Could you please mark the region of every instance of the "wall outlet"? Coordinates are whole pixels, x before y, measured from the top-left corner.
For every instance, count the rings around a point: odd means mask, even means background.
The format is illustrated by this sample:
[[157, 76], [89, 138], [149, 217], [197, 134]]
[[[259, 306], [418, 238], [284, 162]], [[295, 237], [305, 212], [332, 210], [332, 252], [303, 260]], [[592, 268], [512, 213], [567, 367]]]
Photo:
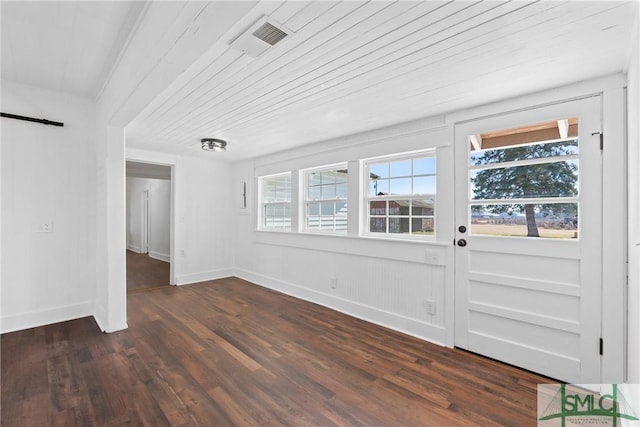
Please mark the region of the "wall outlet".
[[53, 222], [51, 221], [47, 221], [49, 222], [44, 222], [37, 225], [36, 232], [41, 233], [51, 233], [53, 230]]
[[436, 313], [436, 302], [433, 300], [426, 300], [426, 313], [429, 315], [435, 315]]
[[336, 289], [338, 284], [337, 278], [333, 277], [331, 278], [330, 279], [330, 285], [331, 289]]

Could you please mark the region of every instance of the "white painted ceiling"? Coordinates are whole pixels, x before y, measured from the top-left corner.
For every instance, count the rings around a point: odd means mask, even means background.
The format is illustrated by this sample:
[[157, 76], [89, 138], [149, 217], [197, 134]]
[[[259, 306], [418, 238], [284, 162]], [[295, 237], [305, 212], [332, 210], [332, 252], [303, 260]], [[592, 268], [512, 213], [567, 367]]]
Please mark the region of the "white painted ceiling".
[[[592, 78], [625, 71], [631, 47], [631, 37], [637, 3], [633, 1], [375, 1], [261, 1], [217, 40], [212, 40], [209, 50], [192, 64], [186, 64], [181, 75], [155, 98], [127, 127], [128, 147], [212, 157], [235, 161], [405, 121], [440, 114]], [[68, 84], [75, 79], [70, 70], [94, 42], [105, 52], [119, 44], [107, 30], [104, 41], [97, 42], [85, 24], [78, 25], [72, 41], [58, 47], [75, 51], [61, 55], [68, 60], [51, 59], [56, 66], [49, 76], [39, 76], [43, 84]], [[232, 41], [264, 15], [293, 33], [255, 59], [229, 45]], [[20, 62], [23, 54], [26, 65], [14, 75], [38, 81], [37, 73], [47, 74], [45, 59], [30, 56], [47, 55], [35, 42], [29, 42], [31, 53], [20, 52], [20, 42], [8, 41], [13, 51], [6, 56]], [[200, 138], [221, 138], [230, 142], [227, 153], [202, 152]], [[125, 32], [132, 13], [126, 11], [127, 3], [119, 3], [111, 13], [111, 28], [117, 27], [118, 15]], [[47, 20], [68, 15], [53, 10], [39, 20], [38, 32], [56, 30]], [[99, 76], [81, 90], [98, 94]], [[3, 76], [5, 72], [5, 7], [3, 1]], [[106, 76], [105, 69], [96, 68], [88, 74]], [[102, 3], [88, 2], [82, 8], [102, 7]], [[204, 4], [205, 8], [216, 8], [216, 1]]]
[[132, 1], [3, 1], [1, 2], [2, 18], [2, 45], [2, 77], [11, 80], [31, 85], [70, 93], [91, 98], [96, 98], [112, 69], [137, 19], [143, 3]]

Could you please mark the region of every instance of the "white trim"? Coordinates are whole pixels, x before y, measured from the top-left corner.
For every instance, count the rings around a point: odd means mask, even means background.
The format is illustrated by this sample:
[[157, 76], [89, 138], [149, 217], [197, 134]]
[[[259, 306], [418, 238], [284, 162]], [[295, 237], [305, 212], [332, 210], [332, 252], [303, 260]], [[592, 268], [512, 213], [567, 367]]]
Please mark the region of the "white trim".
[[202, 282], [220, 279], [233, 276], [234, 270], [231, 268], [226, 268], [204, 272], [181, 275], [176, 277], [176, 284], [180, 286], [181, 285], [185, 285]]
[[530, 110], [549, 105], [553, 105], [598, 95], [607, 90], [625, 87], [627, 83], [625, 74], [615, 74], [584, 81], [544, 91], [487, 104], [451, 113], [446, 116], [446, 123], [451, 125], [493, 117], [517, 112]]
[[626, 99], [624, 87], [603, 91], [603, 125], [604, 145], [602, 153], [603, 174], [602, 215], [603, 230], [602, 235], [602, 335], [604, 342], [604, 348], [601, 367], [603, 383], [622, 383], [626, 380], [627, 366], [627, 306], [628, 302], [626, 285], [627, 275], [628, 244], [627, 197], [627, 145], [626, 122]]
[[323, 306], [362, 320], [395, 330], [429, 342], [444, 346], [446, 339], [446, 331], [444, 327], [426, 322], [422, 322], [411, 318], [363, 304], [301, 287], [291, 283], [242, 269], [235, 269], [234, 276], [266, 288], [275, 290], [291, 296]]
[[142, 200], [141, 204], [142, 208], [140, 214], [141, 227], [140, 240], [140, 246], [142, 249], [142, 253], [149, 253], [149, 221], [150, 217], [149, 204], [149, 190], [148, 188], [142, 191]]
[[166, 262], [171, 262], [171, 260], [170, 255], [166, 254], [159, 253], [157, 252], [149, 251], [148, 254], [149, 257], [154, 259]]
[[127, 244], [127, 250], [129, 250], [136, 253], [142, 253], [141, 248], [137, 246], [129, 244]]
[[44, 310], [34, 311], [7, 316], [1, 318], [1, 333], [5, 333], [27, 329], [90, 316], [94, 315], [95, 304], [92, 300], [83, 303], [46, 309]]
[[[444, 253], [451, 244], [432, 240], [416, 239], [383, 238], [364, 236], [355, 236], [340, 234], [283, 233], [259, 232], [255, 235], [255, 243], [260, 244], [295, 248], [308, 249], [325, 252], [401, 261], [444, 266]], [[435, 252], [441, 253], [437, 260], [427, 257], [427, 253]], [[309, 238], [310, 234], [314, 238]]]
[[103, 326], [107, 323], [103, 321], [99, 315], [95, 314], [93, 316], [95, 321], [99, 328], [103, 333], [111, 333], [120, 331], [128, 329], [128, 324], [125, 322], [115, 326], [111, 328]]

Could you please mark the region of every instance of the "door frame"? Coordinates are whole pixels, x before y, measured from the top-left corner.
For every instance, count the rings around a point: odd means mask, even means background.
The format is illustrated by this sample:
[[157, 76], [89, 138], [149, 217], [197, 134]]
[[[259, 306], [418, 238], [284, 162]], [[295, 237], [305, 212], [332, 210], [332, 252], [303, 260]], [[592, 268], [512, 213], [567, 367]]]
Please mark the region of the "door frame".
[[149, 250], [149, 224], [150, 220], [149, 215], [149, 190], [144, 190], [142, 193], [142, 202], [141, 225], [141, 253], [148, 254]]
[[[602, 95], [602, 130], [604, 137], [602, 164], [603, 179], [602, 212], [602, 333], [604, 348], [601, 363], [601, 382], [606, 383], [621, 383], [626, 380], [627, 372], [627, 213], [627, 179], [626, 156], [627, 152], [626, 123], [626, 77], [620, 73], [550, 90], [509, 99], [460, 111], [446, 116], [445, 120], [450, 130], [450, 149], [446, 159], [451, 161], [451, 169], [446, 178], [454, 179], [453, 167], [454, 131], [456, 124], [556, 104], [600, 94]], [[455, 298], [455, 250], [453, 244], [456, 235], [454, 225], [445, 238], [451, 243], [447, 264], [451, 267], [447, 272], [446, 305], [447, 345], [453, 347], [455, 342], [454, 306]], [[455, 197], [451, 196], [451, 212], [455, 212]], [[607, 206], [618, 206], [618, 209], [606, 209]]]
[[[468, 227], [468, 231], [457, 233], [457, 241], [469, 241], [466, 247], [455, 246], [456, 305], [455, 310], [455, 345], [539, 372], [564, 381], [583, 383], [600, 383], [600, 357], [598, 353], [598, 341], [601, 336], [601, 299], [602, 295], [601, 266], [602, 231], [601, 208], [602, 152], [599, 148], [599, 134], [601, 130], [601, 95], [599, 95], [457, 124], [455, 129], [456, 219], [456, 225]], [[473, 235], [469, 214], [469, 135], [553, 121], [570, 117], [579, 118], [579, 170], [580, 192], [578, 196], [580, 232], [579, 239], [557, 239]], [[490, 289], [497, 291], [497, 285], [507, 285], [507, 289], [521, 296], [531, 291], [536, 297], [547, 298], [553, 294], [549, 302], [562, 298], [579, 301], [579, 310], [562, 321], [554, 320], [556, 316], [564, 318], [567, 307], [557, 307], [550, 311], [525, 305], [513, 309], [515, 300], [493, 306], [494, 299], [487, 300], [479, 295], [472, 299], [470, 293], [482, 287], [476, 280], [486, 280]], [[558, 262], [565, 266], [579, 266], [573, 274], [564, 275], [560, 271], [546, 276], [541, 272], [521, 270], [500, 273], [504, 267], [484, 268], [478, 265], [471, 267], [468, 263], [483, 257], [503, 259], [508, 255], [524, 258], [548, 271], [544, 266]], [[475, 328], [472, 320], [478, 316], [491, 318], [503, 325], [486, 336]], [[506, 337], [530, 328], [556, 338], [542, 343], [535, 339]], [[559, 339], [559, 335], [577, 337], [578, 341], [572, 344], [573, 340]], [[513, 328], [504, 326], [514, 322]], [[475, 276], [482, 271], [481, 279]]]

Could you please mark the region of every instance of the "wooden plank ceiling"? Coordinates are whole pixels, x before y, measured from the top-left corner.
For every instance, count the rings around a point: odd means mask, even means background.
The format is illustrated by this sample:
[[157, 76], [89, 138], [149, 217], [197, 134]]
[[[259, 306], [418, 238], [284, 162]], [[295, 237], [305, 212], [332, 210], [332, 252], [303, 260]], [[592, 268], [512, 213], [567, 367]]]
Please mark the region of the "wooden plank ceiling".
[[235, 160], [259, 155], [338, 136], [489, 102], [610, 73], [623, 71], [628, 50], [635, 5], [631, 2], [470, 2], [462, 1], [440, 2], [358, 2], [307, 2], [260, 2], [247, 18], [248, 26], [264, 13], [294, 33], [255, 60], [228, 45], [243, 29], [234, 28], [235, 33], [216, 43], [207, 54], [136, 119], [128, 129], [129, 145], [151, 149], [195, 153], [199, 148], [199, 139], [207, 136], [229, 140], [227, 156]]
[[[232, 161], [258, 156], [331, 138], [481, 104], [608, 74], [624, 71], [629, 54], [636, 3], [611, 1], [395, 1], [260, 1], [223, 36], [213, 41], [209, 50], [192, 64], [127, 127], [127, 143], [130, 147], [222, 158]], [[254, 59], [229, 44], [264, 15], [293, 33]], [[200, 139], [205, 137], [229, 140], [228, 152], [221, 154], [205, 153], [200, 148]], [[220, 7], [216, 2], [203, 3], [203, 9]]]

